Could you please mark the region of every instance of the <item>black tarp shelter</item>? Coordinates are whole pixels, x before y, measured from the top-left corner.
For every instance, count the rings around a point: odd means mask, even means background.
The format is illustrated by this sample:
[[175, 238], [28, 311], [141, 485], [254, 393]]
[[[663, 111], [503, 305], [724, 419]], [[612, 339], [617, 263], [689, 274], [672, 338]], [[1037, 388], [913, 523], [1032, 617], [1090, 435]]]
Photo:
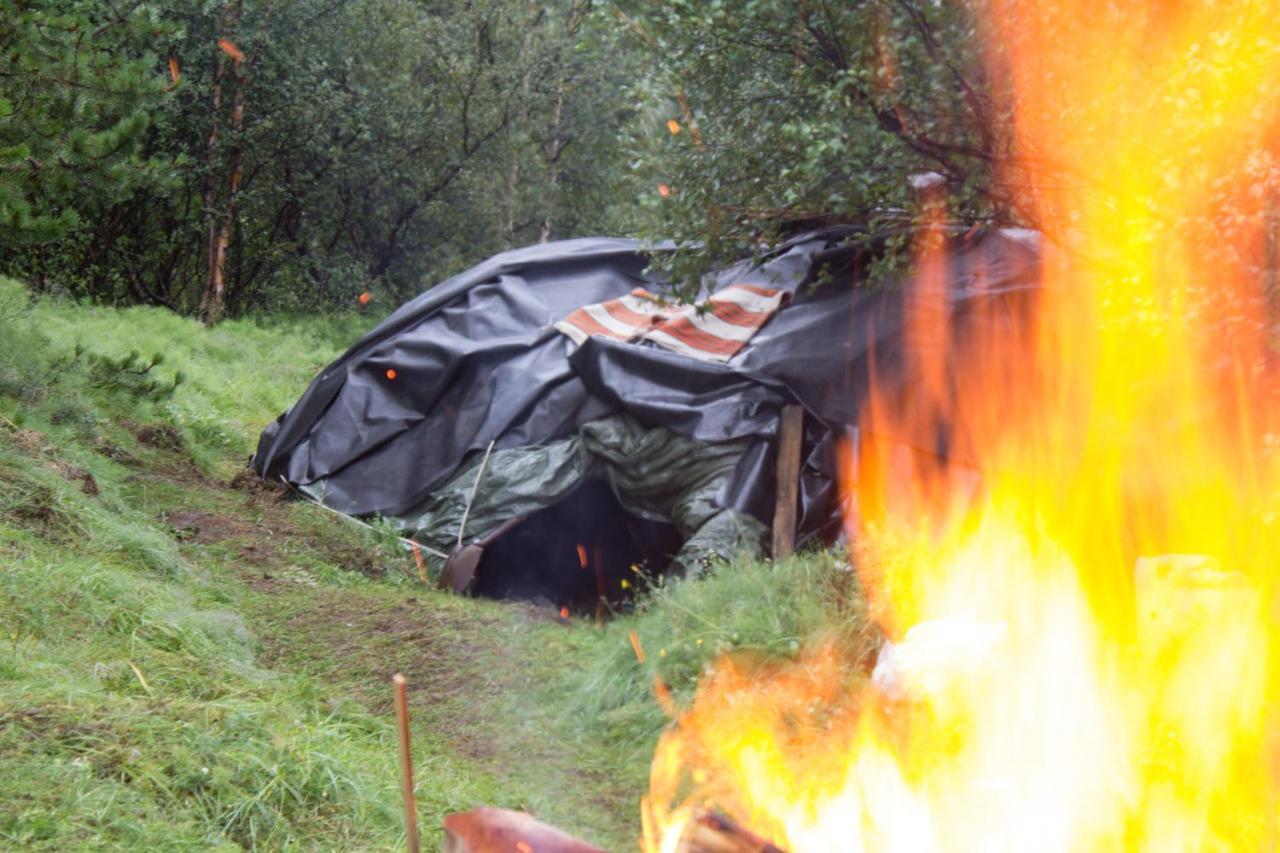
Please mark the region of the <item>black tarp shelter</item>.
[[[402, 306], [321, 373], [294, 406], [264, 431], [252, 464], [262, 477], [284, 482], [345, 515], [384, 517], [436, 556], [454, 553], [459, 543], [488, 545], [473, 554], [465, 576], [475, 590], [586, 605], [604, 589], [614, 598], [636, 569], [697, 571], [705, 560], [760, 549], [773, 511], [774, 449], [781, 407], [799, 403], [806, 412], [800, 483], [799, 541], [833, 537], [839, 530], [834, 450], [837, 437], [856, 423], [874, 353], [878, 381], [891, 383], [903, 340], [904, 304], [914, 296], [913, 281], [868, 283], [864, 267], [875, 242], [855, 229], [833, 228], [797, 236], [755, 259], [706, 276], [699, 300], [736, 283], [785, 290], [791, 299], [725, 364], [702, 361], [652, 344], [592, 337], [578, 345], [554, 325], [579, 307], [618, 298], [638, 287], [663, 295], [671, 289], [649, 270], [652, 253], [675, 250], [621, 239], [577, 239], [505, 252], [428, 290]], [[1038, 235], [1009, 229], [951, 235], [945, 282], [952, 312], [960, 316], [983, 299], [1017, 302], [1036, 287]]]

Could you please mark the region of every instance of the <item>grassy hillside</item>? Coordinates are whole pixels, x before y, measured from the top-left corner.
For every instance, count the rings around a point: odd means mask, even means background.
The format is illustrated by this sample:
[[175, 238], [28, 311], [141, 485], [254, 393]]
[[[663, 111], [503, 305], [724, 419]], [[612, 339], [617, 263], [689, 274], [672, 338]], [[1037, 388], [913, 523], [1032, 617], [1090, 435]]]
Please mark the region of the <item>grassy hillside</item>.
[[[816, 633], [840, 633], [852, 645], [866, 644], [858, 601], [847, 572], [828, 557], [732, 566], [701, 581], [662, 588], [642, 611], [601, 628], [585, 622], [566, 626], [533, 607], [460, 599], [422, 587], [405, 555], [330, 514], [280, 496], [239, 472], [260, 428], [294, 400], [312, 376], [368, 326], [365, 318], [228, 322], [211, 331], [161, 310], [88, 308], [50, 302], [32, 305], [19, 284], [0, 280], [0, 799], [0, 848], [62, 849], [85, 847], [390, 849], [403, 842], [387, 678], [398, 669], [409, 676], [423, 837], [434, 846], [443, 814], [481, 804], [520, 807], [615, 850], [633, 847], [649, 755], [664, 721], [648, 691], [654, 668], [684, 698], [715, 654], [744, 645], [790, 655]], [[641, 667], [626, 635], [634, 629], [655, 654]]]
[[[94, 356], [122, 359], [135, 352], [145, 363], [161, 355], [154, 378], [166, 383], [181, 375], [173, 395], [143, 409], [147, 416], [170, 424], [181, 430], [186, 448], [206, 471], [243, 465], [262, 427], [295, 401], [316, 373], [372, 326], [376, 318], [367, 315], [323, 316], [291, 320], [231, 320], [210, 330], [166, 310], [151, 308], [107, 309], [47, 301], [31, 308], [30, 324], [50, 341], [55, 360], [71, 361], [44, 375], [56, 399], [62, 400], [66, 390], [83, 390], [83, 376], [65, 375], [94, 369]], [[98, 397], [93, 401], [107, 416], [119, 401]], [[77, 345], [86, 351], [78, 360], [73, 357]]]

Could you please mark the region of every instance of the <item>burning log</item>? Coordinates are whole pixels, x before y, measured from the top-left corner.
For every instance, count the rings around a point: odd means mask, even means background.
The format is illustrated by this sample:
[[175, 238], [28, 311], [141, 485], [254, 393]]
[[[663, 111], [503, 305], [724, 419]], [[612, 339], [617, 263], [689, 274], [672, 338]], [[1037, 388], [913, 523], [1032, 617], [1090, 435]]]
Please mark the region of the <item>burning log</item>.
[[785, 853], [780, 848], [745, 829], [725, 816], [712, 812], [699, 812], [688, 823], [676, 849], [677, 853]]
[[445, 835], [442, 850], [446, 853], [570, 853], [604, 853], [601, 849], [582, 841], [537, 820], [527, 813], [490, 807], [480, 807], [467, 812], [450, 814], [444, 818]]

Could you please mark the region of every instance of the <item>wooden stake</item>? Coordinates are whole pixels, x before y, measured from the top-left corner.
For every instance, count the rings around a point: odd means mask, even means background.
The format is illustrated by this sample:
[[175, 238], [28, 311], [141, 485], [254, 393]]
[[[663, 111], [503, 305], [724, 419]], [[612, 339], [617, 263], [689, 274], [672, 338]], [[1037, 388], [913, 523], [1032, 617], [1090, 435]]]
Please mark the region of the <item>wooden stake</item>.
[[595, 574], [598, 594], [595, 618], [596, 623], [602, 623], [607, 615], [608, 609], [606, 584], [601, 549], [597, 545], [593, 550]]
[[772, 551], [774, 560], [784, 559], [793, 553], [796, 523], [804, 409], [798, 405], [783, 406], [779, 425], [776, 464], [776, 499], [773, 526]]
[[394, 693], [402, 770], [402, 781], [405, 815], [407, 848], [410, 853], [419, 853], [420, 849], [417, 821], [410, 747], [410, 739], [406, 680], [402, 674], [396, 673], [393, 677]]
[[421, 582], [425, 585], [428, 583], [424, 558], [423, 559], [421, 548], [417, 542], [411, 540], [411, 548]]

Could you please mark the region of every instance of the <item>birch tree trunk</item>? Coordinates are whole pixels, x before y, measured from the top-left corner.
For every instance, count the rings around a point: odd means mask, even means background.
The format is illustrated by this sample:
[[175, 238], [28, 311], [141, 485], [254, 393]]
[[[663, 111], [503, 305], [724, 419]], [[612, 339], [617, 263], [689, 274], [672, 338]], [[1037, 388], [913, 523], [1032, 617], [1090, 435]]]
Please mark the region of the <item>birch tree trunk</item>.
[[[219, 42], [220, 51], [215, 69], [214, 100], [215, 113], [209, 148], [209, 171], [206, 181], [206, 210], [210, 216], [208, 243], [208, 269], [205, 289], [201, 299], [200, 314], [205, 325], [211, 327], [217, 324], [225, 308], [226, 288], [226, 257], [238, 211], [238, 198], [243, 171], [245, 94], [248, 83], [245, 55], [225, 36]], [[219, 110], [222, 102], [226, 57], [231, 59], [234, 88], [231, 119], [231, 145], [228, 155], [228, 192], [226, 204], [220, 218], [213, 215], [213, 203], [216, 197], [216, 136]], [[243, 0], [236, 0], [228, 9], [224, 29], [228, 37], [237, 32], [243, 16]]]
[[517, 212], [519, 208], [519, 193], [523, 140], [522, 135], [528, 132], [530, 114], [529, 110], [533, 57], [533, 37], [541, 16], [535, 4], [529, 3], [526, 10], [527, 25], [523, 35], [520, 59], [521, 67], [520, 102], [517, 112], [519, 119], [519, 130], [513, 136], [508, 169], [505, 179], [505, 192], [502, 229], [507, 248], [514, 247]]
[[555, 95], [552, 104], [547, 140], [544, 146], [547, 183], [543, 204], [543, 215], [540, 229], [539, 242], [544, 244], [550, 240], [553, 228], [553, 218], [560, 174], [561, 155], [568, 140], [564, 131], [563, 110], [570, 81], [571, 69], [565, 55], [572, 52], [573, 45], [590, 8], [590, 3], [583, 0], [572, 0], [567, 14], [563, 38], [559, 48], [559, 58], [557, 62]]
[[[207, 316], [206, 309], [215, 276], [215, 259], [217, 255], [218, 225], [214, 211], [217, 177], [217, 150], [223, 95], [223, 86], [227, 57], [220, 48], [216, 54], [211, 93], [211, 119], [206, 151], [206, 171], [202, 196], [204, 213], [207, 220], [205, 285], [202, 294], [199, 312], [202, 318]], [[231, 17], [235, 7], [228, 7], [223, 26], [224, 32], [231, 29]]]
[[539, 239], [540, 244], [549, 242], [552, 231], [552, 221], [560, 168], [560, 158], [564, 145], [562, 122], [566, 85], [565, 75], [562, 73], [559, 78], [551, 115], [551, 132], [545, 147], [547, 170], [547, 188]]
[[217, 325], [225, 306], [225, 269], [227, 254], [238, 212], [238, 198], [243, 170], [244, 150], [243, 137], [244, 115], [244, 91], [247, 83], [240, 72], [242, 62], [235, 62], [236, 89], [234, 97], [232, 115], [232, 130], [234, 134], [230, 157], [229, 193], [226, 207], [214, 241], [212, 245], [213, 251], [210, 262], [210, 275], [203, 320], [207, 326]]

